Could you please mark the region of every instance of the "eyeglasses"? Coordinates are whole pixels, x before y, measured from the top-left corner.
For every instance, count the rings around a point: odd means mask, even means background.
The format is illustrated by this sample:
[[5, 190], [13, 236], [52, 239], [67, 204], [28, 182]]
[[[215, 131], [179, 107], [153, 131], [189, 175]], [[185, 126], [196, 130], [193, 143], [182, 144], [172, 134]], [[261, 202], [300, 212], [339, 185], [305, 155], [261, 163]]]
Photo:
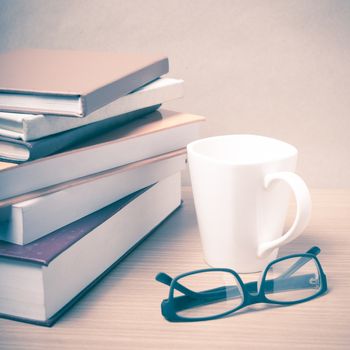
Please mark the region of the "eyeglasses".
[[254, 281], [245, 284], [236, 272], [227, 268], [214, 268], [198, 270], [182, 274], [173, 279], [165, 273], [161, 272], [156, 276], [156, 280], [171, 287], [168, 299], [163, 300], [161, 306], [162, 315], [169, 321], [176, 322], [185, 322], [211, 320], [226, 316], [246, 306], [258, 303], [263, 303], [285, 305], [290, 305], [308, 301], [319, 296], [327, 291], [327, 280], [317, 256], [320, 252], [319, 247], [314, 247], [303, 254], [294, 254], [271, 261], [262, 273], [258, 282]]

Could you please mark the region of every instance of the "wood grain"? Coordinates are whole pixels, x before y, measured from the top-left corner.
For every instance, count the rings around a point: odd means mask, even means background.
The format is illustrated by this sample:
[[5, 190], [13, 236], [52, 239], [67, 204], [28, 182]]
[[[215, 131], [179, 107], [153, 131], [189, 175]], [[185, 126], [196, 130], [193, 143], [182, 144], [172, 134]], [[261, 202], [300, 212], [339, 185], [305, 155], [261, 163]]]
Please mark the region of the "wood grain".
[[[184, 206], [156, 230], [153, 235], [115, 269], [84, 298], [59, 320], [53, 328], [46, 328], [0, 319], [0, 349], [20, 349], [33, 350], [46, 349], [189, 349], [299, 349], [303, 348], [320, 349], [349, 349], [350, 339], [350, 302], [350, 190], [312, 190], [313, 206], [313, 213], [311, 222], [303, 235], [281, 250], [281, 255], [297, 252], [304, 252], [313, 245], [318, 245], [322, 249], [320, 260], [328, 277], [329, 293], [313, 301], [289, 307], [273, 307], [261, 305], [248, 308], [236, 315], [215, 321], [183, 324], [170, 323], [164, 320], [160, 313], [160, 301], [167, 296], [168, 288], [154, 281], [155, 274], [160, 271], [165, 271], [172, 275], [207, 266], [203, 262], [198, 232], [190, 189], [184, 188]], [[242, 275], [245, 280], [255, 279], [257, 275]], [[290, 223], [294, 212], [292, 206], [288, 220]]]

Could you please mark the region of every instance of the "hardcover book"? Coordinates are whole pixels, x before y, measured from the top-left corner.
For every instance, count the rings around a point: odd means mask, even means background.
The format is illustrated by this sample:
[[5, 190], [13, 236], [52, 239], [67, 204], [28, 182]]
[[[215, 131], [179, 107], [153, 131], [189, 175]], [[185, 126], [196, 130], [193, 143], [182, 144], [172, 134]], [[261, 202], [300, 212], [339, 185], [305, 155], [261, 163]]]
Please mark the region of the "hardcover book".
[[117, 167], [165, 153], [180, 149], [199, 137], [199, 124], [205, 120], [203, 117], [184, 113], [160, 110], [138, 119], [120, 127], [115, 128], [108, 132], [83, 142], [76, 148], [40, 159], [19, 164], [0, 162], [0, 200], [13, 197], [57, 184]]
[[135, 193], [56, 231], [51, 234], [25, 246], [20, 246], [0, 241], [0, 317], [8, 318], [43, 325], [50, 326], [86, 292], [154, 229], [158, 225], [181, 204], [181, 191], [180, 174], [178, 173], [148, 188]]
[[116, 117], [127, 113], [161, 104], [167, 101], [173, 100], [182, 97], [184, 93], [184, 80], [168, 78], [160, 78], [124, 96], [119, 98], [97, 110], [89, 114], [84, 118], [63, 118], [59, 116], [52, 115], [48, 116], [41, 114], [14, 113], [10, 112], [0, 112], [0, 135], [25, 141], [30, 141], [42, 138], [47, 136], [105, 120], [112, 117]]
[[102, 208], [140, 189], [148, 186], [184, 169], [186, 165], [186, 148], [123, 166], [56, 185], [7, 200], [0, 201], [0, 240], [22, 245], [27, 244], [42, 237], [51, 232]]
[[4, 111], [40, 113], [83, 117], [88, 114], [167, 73], [169, 69], [168, 59], [162, 56], [105, 52], [79, 51], [36, 49], [21, 49], [0, 54], [0, 110]]
[[150, 113], [154, 111], [160, 107], [160, 105], [156, 105], [112, 118], [106, 119], [101, 121], [63, 132], [32, 141], [25, 141], [3, 136], [0, 136], [0, 161], [6, 161], [18, 163], [41, 158], [62, 151], [83, 141], [114, 128]]

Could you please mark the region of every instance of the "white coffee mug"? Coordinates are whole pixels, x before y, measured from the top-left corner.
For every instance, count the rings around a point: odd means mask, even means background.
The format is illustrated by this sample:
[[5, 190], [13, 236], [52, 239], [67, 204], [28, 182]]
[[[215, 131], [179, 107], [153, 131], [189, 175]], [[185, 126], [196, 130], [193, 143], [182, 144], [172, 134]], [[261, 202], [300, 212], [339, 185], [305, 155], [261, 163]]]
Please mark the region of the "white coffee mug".
[[[301, 234], [309, 221], [311, 210], [311, 201], [309, 191], [304, 181], [295, 172], [298, 150], [293, 146], [279, 140], [257, 135], [228, 135], [203, 139], [192, 142], [187, 146], [189, 167], [197, 216], [205, 260], [212, 267], [229, 267], [239, 272], [244, 273], [261, 271], [268, 262], [276, 258], [278, 253], [278, 248], [293, 240]], [[296, 216], [290, 229], [283, 235], [283, 230], [289, 202], [289, 188], [294, 192], [296, 203]]]

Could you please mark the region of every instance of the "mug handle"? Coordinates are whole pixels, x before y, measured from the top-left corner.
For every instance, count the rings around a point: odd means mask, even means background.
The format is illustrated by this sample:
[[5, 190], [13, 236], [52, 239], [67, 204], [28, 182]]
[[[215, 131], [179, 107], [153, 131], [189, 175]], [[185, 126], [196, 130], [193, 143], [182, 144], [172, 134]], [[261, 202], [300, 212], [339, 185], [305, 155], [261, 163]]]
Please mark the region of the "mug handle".
[[277, 173], [267, 174], [264, 179], [264, 185], [266, 189], [275, 181], [283, 181], [290, 186], [294, 194], [296, 201], [296, 216], [290, 229], [283, 235], [279, 238], [269, 242], [264, 242], [259, 245], [258, 248], [257, 254], [259, 258], [264, 258], [270, 254], [275, 249], [288, 243], [293, 240], [301, 234], [309, 222], [311, 211], [311, 200], [310, 193], [305, 183], [300, 176], [291, 172], [275, 172]]

